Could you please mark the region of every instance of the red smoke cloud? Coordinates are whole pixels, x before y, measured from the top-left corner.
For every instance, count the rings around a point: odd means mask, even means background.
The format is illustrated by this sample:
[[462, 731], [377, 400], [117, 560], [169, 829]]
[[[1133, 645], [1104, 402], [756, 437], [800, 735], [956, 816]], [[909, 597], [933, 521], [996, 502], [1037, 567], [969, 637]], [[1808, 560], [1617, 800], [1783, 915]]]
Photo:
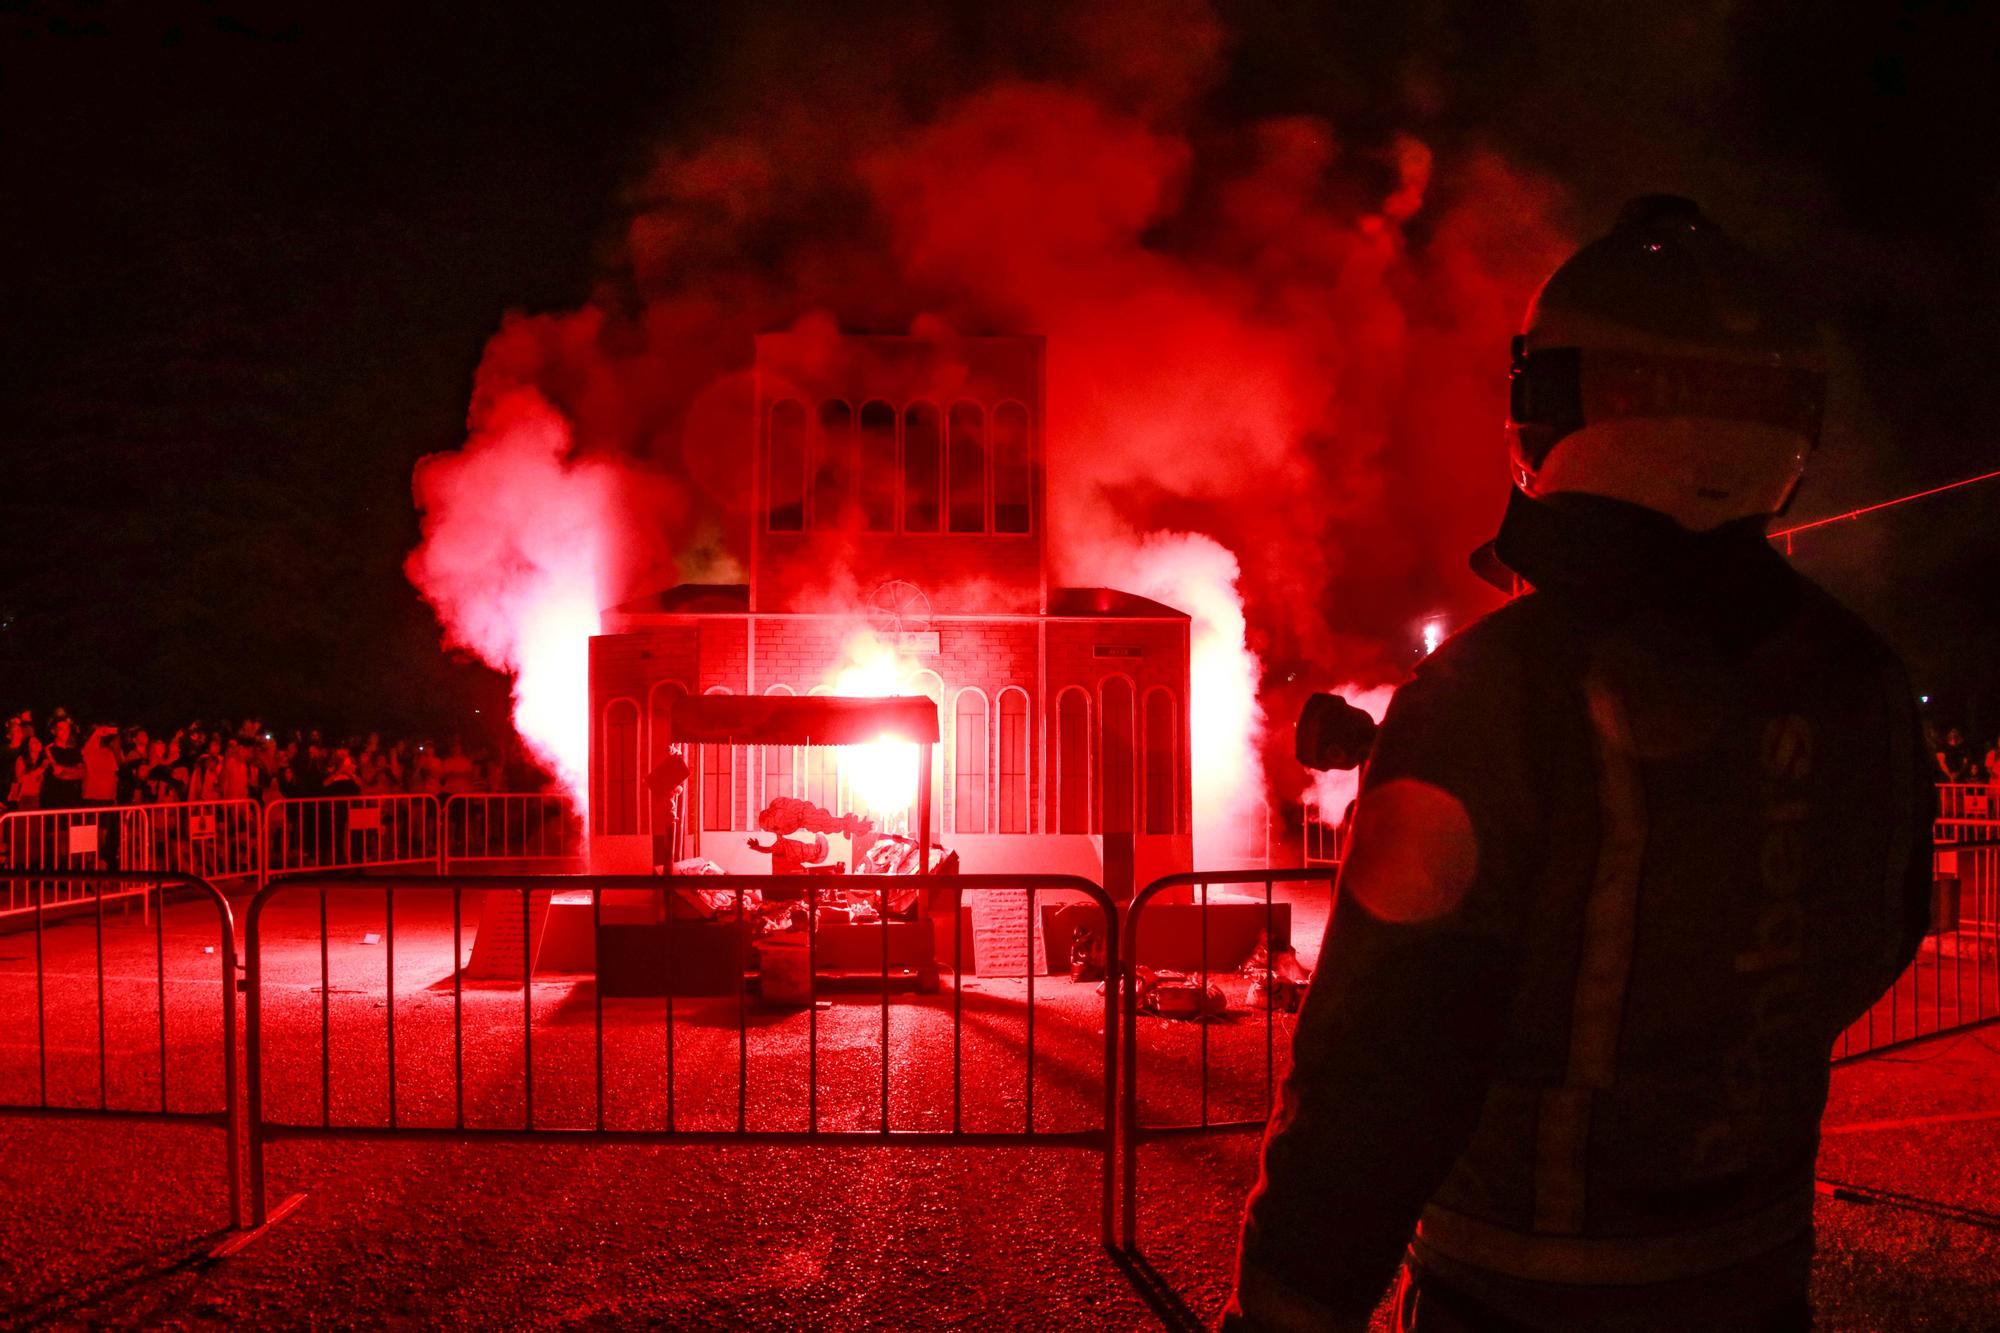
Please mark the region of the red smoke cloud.
[[[1060, 30], [1059, 77], [991, 76], [939, 97], [908, 74], [910, 113], [897, 106], [898, 69], [863, 61], [876, 83], [860, 92], [773, 80], [728, 131], [667, 148], [634, 190], [623, 260], [592, 305], [576, 313], [509, 319], [486, 349], [466, 448], [418, 470], [426, 539], [408, 566], [455, 641], [514, 673], [524, 707], [568, 687], [526, 642], [542, 632], [520, 613], [523, 586], [595, 588], [599, 603], [725, 568], [742, 545], [750, 335], [816, 317], [855, 331], [1039, 332], [1047, 335], [1051, 532], [1059, 582], [1121, 586], [1188, 608], [1205, 638], [1210, 700], [1247, 733], [1196, 762], [1255, 792], [1258, 660], [1269, 714], [1286, 723], [1302, 687], [1392, 680], [1412, 659], [1418, 622], [1437, 612], [1459, 619], [1485, 605], [1463, 562], [1497, 517], [1507, 487], [1501, 444], [1506, 340], [1533, 285], [1565, 252], [1552, 189], [1487, 153], [1436, 155], [1415, 138], [1347, 145], [1332, 126], [1306, 116], [1218, 124], [1203, 103], [1222, 35], [1203, 9], [1172, 5], [1099, 7]], [[483, 489], [547, 495], [567, 529], [594, 503], [602, 536], [548, 551], [533, 504], [491, 503]], [[520, 719], [547, 751], [579, 753], [585, 722], [580, 689], [546, 707], [569, 722]], [[501, 409], [526, 391], [567, 428], [559, 449], [517, 446], [518, 431], [549, 444], [548, 423]], [[487, 585], [451, 549], [498, 553], [502, 574]]]

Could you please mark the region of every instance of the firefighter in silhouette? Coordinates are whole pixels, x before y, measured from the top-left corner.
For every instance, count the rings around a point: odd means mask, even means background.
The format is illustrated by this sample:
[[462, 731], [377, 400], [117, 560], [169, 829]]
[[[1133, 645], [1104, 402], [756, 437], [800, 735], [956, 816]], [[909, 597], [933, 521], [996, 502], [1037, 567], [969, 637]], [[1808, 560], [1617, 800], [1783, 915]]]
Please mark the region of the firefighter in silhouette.
[[1492, 553], [1533, 590], [1452, 637], [1396, 693], [1366, 770], [1336, 907], [1246, 1214], [1227, 1328], [1360, 1330], [1402, 1264], [1398, 1313], [1402, 1330], [1806, 1330], [1814, 1167], [1832, 1043], [1911, 961], [1926, 925], [1931, 794], [1913, 694], [1897, 658], [1849, 612], [1790, 568], [1764, 538], [1767, 520], [1787, 505], [1818, 434], [1824, 378], [1817, 338], [1753, 261], [1686, 200], [1655, 195], [1628, 203], [1612, 232], [1563, 263], [1537, 295], [1515, 347], [1510, 430], [1515, 486]]

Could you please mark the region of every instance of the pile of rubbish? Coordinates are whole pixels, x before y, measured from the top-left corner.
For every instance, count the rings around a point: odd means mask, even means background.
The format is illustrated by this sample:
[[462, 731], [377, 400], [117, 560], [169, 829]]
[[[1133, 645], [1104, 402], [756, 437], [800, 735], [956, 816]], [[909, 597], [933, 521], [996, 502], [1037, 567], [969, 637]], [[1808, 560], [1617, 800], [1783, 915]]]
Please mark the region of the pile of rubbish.
[[1155, 969], [1140, 964], [1132, 969], [1139, 1012], [1185, 1021], [1206, 1021], [1223, 1017], [1229, 1009], [1228, 1000], [1220, 987], [1211, 982], [1204, 987], [1197, 979], [1172, 969]]
[[1239, 972], [1250, 981], [1247, 1003], [1252, 1010], [1267, 1008], [1289, 1014], [1299, 1012], [1311, 980], [1311, 972], [1300, 962], [1295, 951], [1288, 946], [1271, 953], [1266, 940], [1261, 941]]
[[[861, 875], [915, 875], [920, 873], [919, 843], [916, 839], [894, 834], [882, 834], [875, 837], [860, 860], [855, 873]], [[932, 844], [931, 874], [957, 874], [959, 869], [959, 858], [956, 852], [937, 844]]]
[[[1203, 1022], [1223, 1018], [1230, 1010], [1229, 1000], [1221, 987], [1211, 981], [1204, 985], [1199, 977], [1171, 969], [1156, 969], [1140, 965], [1133, 967], [1133, 980], [1139, 1012], [1174, 1020]], [[1262, 940], [1237, 973], [1248, 983], [1246, 1004], [1249, 1011], [1269, 1010], [1290, 1015], [1299, 1012], [1312, 977], [1290, 946], [1271, 951]]]
[[[921, 913], [922, 895], [918, 888], [894, 888], [883, 879], [917, 875], [920, 858], [916, 841], [893, 834], [876, 839], [850, 877], [843, 866], [814, 867], [811, 875], [785, 876], [796, 884], [767, 888], [673, 887], [668, 894], [669, 910], [674, 920], [721, 922], [742, 919], [758, 936], [790, 931], [803, 932], [823, 926], [879, 924], [885, 916], [892, 922], [916, 920]], [[727, 872], [711, 860], [697, 858], [675, 863], [674, 877], [722, 876]], [[960, 866], [957, 852], [933, 844], [931, 874], [956, 875]]]

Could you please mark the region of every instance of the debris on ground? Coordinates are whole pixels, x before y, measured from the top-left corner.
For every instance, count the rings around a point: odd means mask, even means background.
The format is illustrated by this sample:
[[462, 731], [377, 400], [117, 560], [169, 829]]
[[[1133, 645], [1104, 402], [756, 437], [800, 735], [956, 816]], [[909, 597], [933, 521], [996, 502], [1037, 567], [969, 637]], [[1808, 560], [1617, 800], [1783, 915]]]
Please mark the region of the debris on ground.
[[1240, 970], [1240, 974], [1250, 982], [1247, 1005], [1253, 1011], [1269, 1008], [1288, 1014], [1298, 1013], [1311, 980], [1311, 973], [1298, 958], [1295, 950], [1287, 944], [1274, 952], [1269, 949], [1268, 939], [1261, 939]]
[[1153, 969], [1142, 965], [1134, 968], [1134, 985], [1137, 990], [1139, 1011], [1164, 1018], [1188, 1021], [1206, 1021], [1221, 1018], [1228, 1012], [1229, 1003], [1222, 989], [1211, 982], [1204, 987], [1200, 981], [1181, 972], [1169, 969]]

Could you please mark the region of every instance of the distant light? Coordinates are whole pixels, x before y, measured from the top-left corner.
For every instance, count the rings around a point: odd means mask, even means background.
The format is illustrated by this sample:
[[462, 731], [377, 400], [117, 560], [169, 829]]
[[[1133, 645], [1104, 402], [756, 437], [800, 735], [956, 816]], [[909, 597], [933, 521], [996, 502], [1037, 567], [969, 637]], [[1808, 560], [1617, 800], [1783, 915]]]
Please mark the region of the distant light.
[[1446, 633], [1446, 624], [1442, 616], [1425, 621], [1422, 628], [1423, 655], [1427, 656], [1435, 652], [1444, 640]]
[[1920, 695], [1920, 703], [1927, 705], [1930, 701], [1930, 697], [1927, 693], [1923, 695]]

